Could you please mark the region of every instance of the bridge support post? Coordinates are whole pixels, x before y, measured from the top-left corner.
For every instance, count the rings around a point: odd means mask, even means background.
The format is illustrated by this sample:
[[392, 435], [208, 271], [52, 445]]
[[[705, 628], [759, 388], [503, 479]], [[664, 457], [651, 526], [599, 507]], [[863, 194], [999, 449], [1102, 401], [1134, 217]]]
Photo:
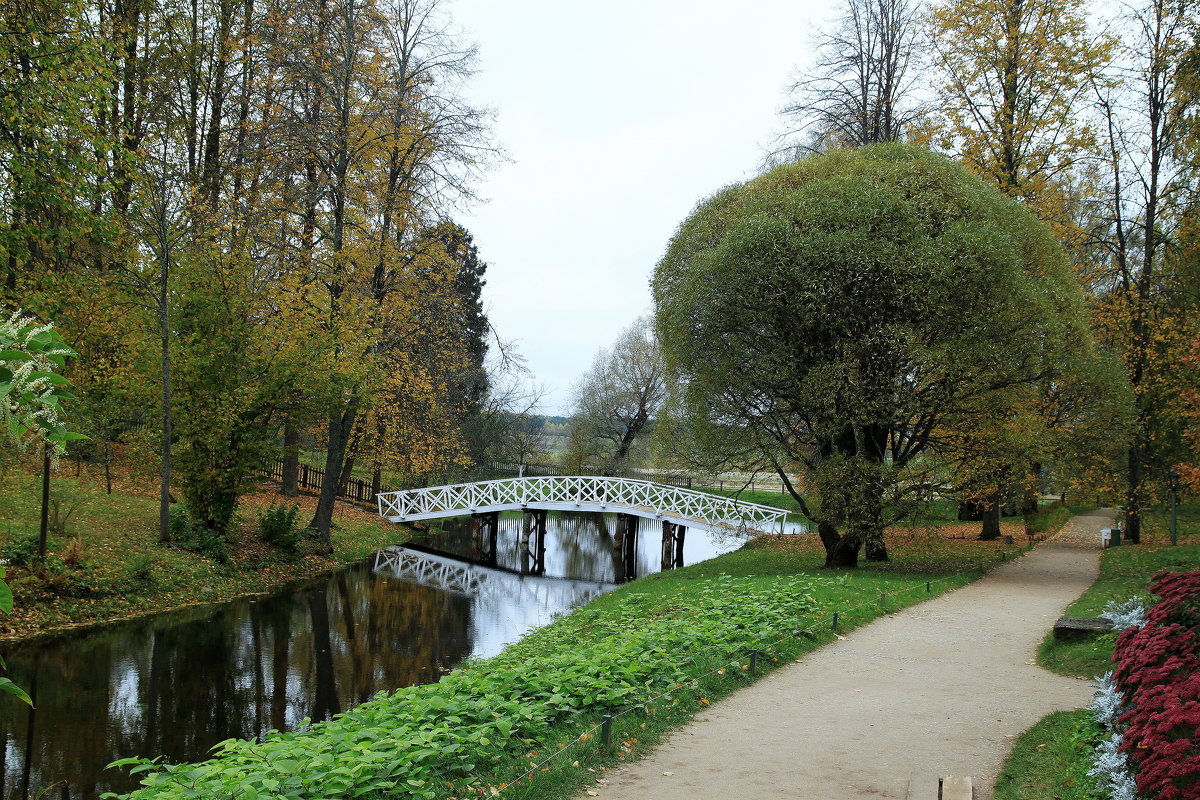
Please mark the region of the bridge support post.
[[497, 563], [499, 512], [472, 514], [472, 526], [476, 558], [487, 566], [495, 567]]
[[620, 553], [619, 568], [615, 582], [622, 583], [637, 579], [637, 552], [638, 524], [639, 518], [635, 515], [618, 513], [617, 518], [617, 528], [614, 540]]
[[525, 510], [524, 517], [522, 539], [522, 572], [537, 576], [545, 573], [546, 530], [546, 521], [548, 512], [544, 510]]
[[683, 559], [684, 539], [687, 528], [683, 525], [664, 520], [663, 524], [661, 559], [661, 568], [663, 571], [683, 567]]

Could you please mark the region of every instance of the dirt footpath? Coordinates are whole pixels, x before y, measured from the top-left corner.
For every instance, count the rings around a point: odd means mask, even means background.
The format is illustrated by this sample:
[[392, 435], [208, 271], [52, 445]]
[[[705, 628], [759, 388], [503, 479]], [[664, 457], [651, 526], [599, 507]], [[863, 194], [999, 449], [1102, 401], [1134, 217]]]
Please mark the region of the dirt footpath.
[[1035, 649], [1064, 608], [1087, 588], [1098, 574], [1099, 529], [1113, 524], [1111, 511], [1074, 518], [1064, 531], [1021, 558], [998, 567], [976, 583], [873, 622], [707, 709], [641, 761], [606, 772], [602, 784], [590, 788], [602, 798], [670, 800], [765, 798], [906, 798], [910, 777], [932, 782], [929, 797], [937, 797], [936, 778], [939, 774], [974, 777], [978, 800], [992, 798], [992, 785], [1015, 737], [1052, 710], [1076, 708], [1090, 703], [1092, 689], [1087, 682], [1058, 676], [1034, 665]]

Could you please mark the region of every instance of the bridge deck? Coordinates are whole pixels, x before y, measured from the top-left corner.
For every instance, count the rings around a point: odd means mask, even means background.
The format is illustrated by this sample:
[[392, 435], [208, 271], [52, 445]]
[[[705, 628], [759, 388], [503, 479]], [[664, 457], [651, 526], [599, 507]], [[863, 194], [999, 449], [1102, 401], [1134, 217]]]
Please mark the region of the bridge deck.
[[406, 490], [378, 495], [379, 514], [394, 523], [514, 510], [543, 510], [627, 513], [689, 526], [700, 526], [760, 532], [783, 532], [787, 511], [774, 507], [737, 501], [731, 498], [642, 480], [593, 476], [563, 476], [518, 478]]

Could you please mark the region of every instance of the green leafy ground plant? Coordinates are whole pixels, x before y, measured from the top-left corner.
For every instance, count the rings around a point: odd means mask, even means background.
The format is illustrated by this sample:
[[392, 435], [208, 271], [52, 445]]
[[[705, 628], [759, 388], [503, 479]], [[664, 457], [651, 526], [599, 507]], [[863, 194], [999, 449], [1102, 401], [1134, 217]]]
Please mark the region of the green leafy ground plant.
[[[824, 552], [808, 537], [777, 537], [692, 567], [639, 580], [525, 637], [495, 658], [458, 669], [434, 685], [411, 687], [381, 696], [326, 723], [314, 724], [299, 731], [272, 734], [257, 742], [233, 740], [217, 745], [214, 758], [201, 764], [161, 766], [137, 758], [120, 762], [142, 774], [146, 786], [128, 796], [135, 799], [202, 797], [272, 798], [375, 797], [463, 798], [493, 795], [538, 798], [568, 795], [606, 765], [633, 756], [696, 711], [759, 675], [833, 638], [833, 614], [841, 631], [967, 582], [1001, 559], [999, 548], [989, 543], [943, 541], [937, 548], [914, 536], [893, 542], [895, 562], [844, 574], [820, 569]], [[612, 716], [610, 744], [602, 743], [604, 716]]]

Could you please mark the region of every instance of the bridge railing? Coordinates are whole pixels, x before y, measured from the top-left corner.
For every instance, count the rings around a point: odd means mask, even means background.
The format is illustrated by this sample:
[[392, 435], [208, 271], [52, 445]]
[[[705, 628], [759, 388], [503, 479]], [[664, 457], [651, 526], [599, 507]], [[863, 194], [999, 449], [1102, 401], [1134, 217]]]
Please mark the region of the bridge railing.
[[637, 513], [674, 517], [718, 527], [764, 531], [781, 531], [787, 512], [781, 509], [684, 488], [659, 484], [645, 480], [596, 476], [538, 476], [439, 486], [378, 494], [379, 513], [386, 518], [399, 521], [474, 513], [498, 508], [551, 507], [568, 509], [575, 505], [582, 510], [627, 510]]

